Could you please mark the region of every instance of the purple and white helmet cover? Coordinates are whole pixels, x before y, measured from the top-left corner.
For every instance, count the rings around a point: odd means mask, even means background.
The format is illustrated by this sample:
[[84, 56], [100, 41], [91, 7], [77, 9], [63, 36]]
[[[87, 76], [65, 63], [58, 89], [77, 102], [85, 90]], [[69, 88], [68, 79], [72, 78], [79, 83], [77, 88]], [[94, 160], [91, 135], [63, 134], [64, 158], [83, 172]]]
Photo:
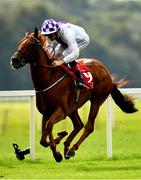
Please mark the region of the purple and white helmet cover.
[[41, 34], [46, 35], [51, 34], [58, 31], [59, 30], [59, 26], [57, 22], [52, 19], [47, 19], [47, 21], [46, 19], [42, 25], [41, 30]]

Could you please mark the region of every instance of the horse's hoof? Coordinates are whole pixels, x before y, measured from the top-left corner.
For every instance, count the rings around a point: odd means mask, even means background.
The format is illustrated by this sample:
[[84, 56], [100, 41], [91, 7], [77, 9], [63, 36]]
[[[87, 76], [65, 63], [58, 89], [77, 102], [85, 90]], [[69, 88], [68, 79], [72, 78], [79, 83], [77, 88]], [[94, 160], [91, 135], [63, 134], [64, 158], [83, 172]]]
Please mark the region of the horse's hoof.
[[61, 131], [63, 132], [60, 132], [56, 135], [63, 137], [64, 137], [69, 134], [65, 131]]
[[70, 149], [66, 147], [64, 150], [64, 155], [65, 159], [70, 159], [70, 156], [67, 155], [67, 153], [69, 150]]
[[61, 162], [63, 158], [62, 157], [61, 153], [57, 152], [54, 156], [54, 157], [56, 161], [57, 162]]
[[66, 153], [64, 156], [66, 160], [67, 158], [67, 160], [70, 159], [70, 155], [69, 157]]
[[68, 158], [69, 160], [69, 158], [74, 156], [75, 155], [75, 151], [70, 149], [70, 151], [69, 149], [65, 156], [67, 160]]
[[46, 142], [44, 142], [40, 141], [40, 144], [44, 147], [48, 147], [50, 145]]

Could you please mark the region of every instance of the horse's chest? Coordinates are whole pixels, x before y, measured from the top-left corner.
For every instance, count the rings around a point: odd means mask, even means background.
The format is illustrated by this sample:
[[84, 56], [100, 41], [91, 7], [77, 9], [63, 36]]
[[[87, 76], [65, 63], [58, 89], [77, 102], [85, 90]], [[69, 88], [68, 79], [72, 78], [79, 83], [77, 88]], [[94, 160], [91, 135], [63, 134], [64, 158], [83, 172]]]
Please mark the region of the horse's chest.
[[45, 96], [41, 95], [36, 95], [36, 106], [38, 110], [41, 114], [45, 114], [49, 113], [49, 114], [54, 111], [55, 108], [50, 100], [50, 99]]

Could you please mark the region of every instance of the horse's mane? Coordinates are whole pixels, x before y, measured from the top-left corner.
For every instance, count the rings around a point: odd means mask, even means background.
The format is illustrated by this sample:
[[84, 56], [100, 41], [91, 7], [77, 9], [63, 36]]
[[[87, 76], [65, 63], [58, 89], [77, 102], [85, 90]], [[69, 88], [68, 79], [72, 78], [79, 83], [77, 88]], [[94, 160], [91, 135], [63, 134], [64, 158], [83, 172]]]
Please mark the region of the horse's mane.
[[[42, 51], [43, 50], [46, 57], [46, 59], [50, 60], [49, 61], [49, 66], [51, 64], [52, 60], [52, 59], [45, 45], [46, 45], [46, 39], [41, 33], [41, 31], [38, 31], [38, 39], [40, 42], [42, 47]], [[34, 32], [30, 33], [31, 32], [26, 32], [25, 38], [21, 41], [23, 41], [26, 37], [30, 36], [33, 36], [34, 38]]]

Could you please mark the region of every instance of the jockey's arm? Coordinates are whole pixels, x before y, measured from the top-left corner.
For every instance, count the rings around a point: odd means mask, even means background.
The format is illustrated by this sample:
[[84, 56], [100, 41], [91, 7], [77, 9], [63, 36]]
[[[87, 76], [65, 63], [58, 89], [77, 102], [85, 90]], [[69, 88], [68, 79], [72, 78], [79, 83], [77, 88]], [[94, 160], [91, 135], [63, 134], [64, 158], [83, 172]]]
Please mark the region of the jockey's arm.
[[60, 44], [58, 44], [55, 49], [55, 56], [57, 60], [62, 59], [63, 59], [63, 56], [62, 55], [64, 51], [66, 48], [64, 47]]
[[57, 60], [62, 59], [63, 59], [63, 58], [62, 54], [65, 49], [62, 45], [58, 44], [55, 48], [55, 53], [53, 47], [55, 41], [52, 41], [48, 38], [46, 38], [45, 47], [45, 51], [50, 54], [51, 58], [52, 56], [54, 60], [57, 59]]
[[45, 50], [48, 51], [49, 55], [50, 54], [55, 52], [51, 52], [53, 51], [53, 47], [54, 41], [52, 41], [48, 38], [46, 38], [45, 46]]
[[73, 35], [70, 31], [66, 30], [64, 33], [64, 37], [68, 46], [68, 47], [63, 53], [63, 57], [64, 57], [63, 59], [65, 63], [67, 63], [71, 62], [75, 60], [79, 57], [79, 50], [78, 45], [76, 41], [74, 36]]
[[69, 47], [65, 48], [60, 44], [59, 43], [55, 49], [55, 51], [59, 56], [62, 55], [64, 63], [68, 63], [73, 61], [74, 60], [78, 58], [79, 54], [79, 49], [76, 41], [75, 38], [72, 33], [68, 30], [64, 30], [63, 34], [63, 38], [65, 42], [68, 46]]

